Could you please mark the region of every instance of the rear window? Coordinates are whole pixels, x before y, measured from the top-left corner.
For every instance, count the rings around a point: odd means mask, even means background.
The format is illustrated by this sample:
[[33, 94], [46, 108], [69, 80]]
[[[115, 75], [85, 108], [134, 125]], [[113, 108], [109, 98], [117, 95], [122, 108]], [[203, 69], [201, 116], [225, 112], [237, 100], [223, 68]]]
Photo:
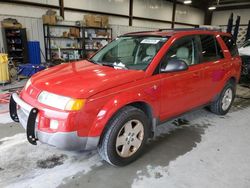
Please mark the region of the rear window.
[[203, 57], [202, 62], [208, 62], [213, 61], [224, 58], [224, 56], [222, 50], [215, 37], [216, 36], [210, 35], [200, 35], [201, 42], [202, 52]]
[[221, 37], [225, 43], [229, 50], [232, 56], [234, 57], [239, 55], [237, 46], [233, 38], [228, 36], [221, 36]]

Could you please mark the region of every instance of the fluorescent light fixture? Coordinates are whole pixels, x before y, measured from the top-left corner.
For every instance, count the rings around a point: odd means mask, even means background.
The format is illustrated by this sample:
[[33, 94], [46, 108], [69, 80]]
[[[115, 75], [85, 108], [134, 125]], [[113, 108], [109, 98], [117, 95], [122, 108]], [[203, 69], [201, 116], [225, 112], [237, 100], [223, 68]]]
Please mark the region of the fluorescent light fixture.
[[187, 4], [191, 4], [192, 2], [192, 0], [184, 0], [184, 2], [182, 3]]
[[215, 6], [211, 6], [207, 9], [211, 10], [215, 10], [217, 8]]

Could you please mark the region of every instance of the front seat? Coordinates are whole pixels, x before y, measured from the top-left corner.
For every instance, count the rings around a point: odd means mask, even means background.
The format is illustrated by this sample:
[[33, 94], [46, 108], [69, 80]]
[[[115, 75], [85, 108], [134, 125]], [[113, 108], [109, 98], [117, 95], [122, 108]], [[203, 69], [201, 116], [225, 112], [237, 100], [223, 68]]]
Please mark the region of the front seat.
[[152, 45], [150, 46], [146, 49], [146, 55], [142, 60], [143, 63], [149, 63], [153, 58], [156, 54], [156, 46]]
[[186, 47], [181, 47], [177, 49], [176, 58], [180, 60], [182, 60], [188, 65], [190, 65], [189, 54], [189, 49]]

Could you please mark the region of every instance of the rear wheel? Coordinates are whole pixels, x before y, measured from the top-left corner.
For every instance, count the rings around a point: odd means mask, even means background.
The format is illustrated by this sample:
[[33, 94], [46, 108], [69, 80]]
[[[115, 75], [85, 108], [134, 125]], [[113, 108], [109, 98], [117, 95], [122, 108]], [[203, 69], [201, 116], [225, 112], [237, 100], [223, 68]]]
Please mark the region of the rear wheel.
[[101, 139], [100, 143], [98, 147], [98, 151], [102, 158], [109, 163], [115, 166], [123, 166], [128, 164], [134, 161], [140, 156], [143, 151], [145, 145], [148, 138], [149, 132], [149, 122], [148, 118], [142, 110], [130, 106], [125, 107], [116, 114], [108, 124], [105, 132]]
[[236, 87], [234, 83], [230, 82], [228, 82], [222, 91], [220, 95], [217, 99], [217, 100], [213, 102], [210, 106], [210, 110], [214, 113], [219, 115], [223, 115], [227, 114], [230, 109], [235, 97], [235, 87]]

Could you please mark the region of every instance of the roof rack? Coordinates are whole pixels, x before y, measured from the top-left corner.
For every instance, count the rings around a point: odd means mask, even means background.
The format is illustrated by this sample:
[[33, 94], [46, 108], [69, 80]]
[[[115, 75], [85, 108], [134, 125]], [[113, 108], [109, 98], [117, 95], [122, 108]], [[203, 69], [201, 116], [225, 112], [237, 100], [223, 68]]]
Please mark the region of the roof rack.
[[125, 35], [134, 34], [148, 32], [155, 32], [153, 31], [145, 30], [147, 31], [139, 31], [126, 33]]
[[202, 31], [217, 31], [221, 32], [223, 30], [219, 29], [211, 28], [199, 27], [201, 28], [174, 28], [174, 29], [172, 28], [160, 29], [156, 31], [197, 31], [195, 30]]

